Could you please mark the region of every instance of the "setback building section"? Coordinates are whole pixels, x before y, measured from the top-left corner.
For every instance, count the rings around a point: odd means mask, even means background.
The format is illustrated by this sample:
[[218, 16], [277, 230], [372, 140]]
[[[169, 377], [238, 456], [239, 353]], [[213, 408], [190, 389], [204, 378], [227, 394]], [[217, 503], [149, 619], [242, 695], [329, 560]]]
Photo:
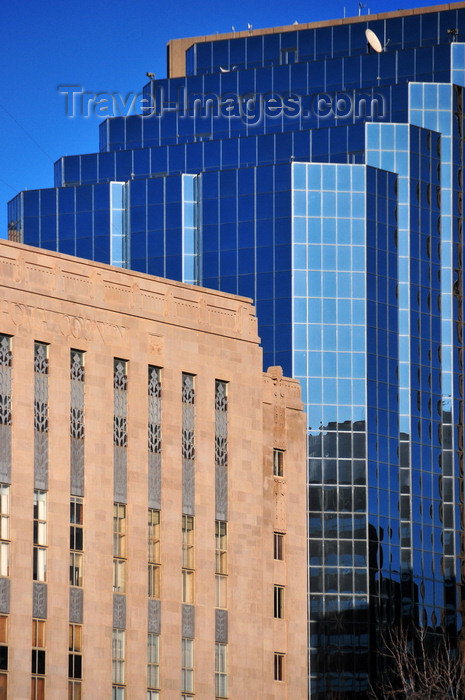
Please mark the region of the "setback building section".
[[305, 423], [298, 381], [284, 378], [278, 366], [263, 374], [254, 313], [249, 300], [111, 268], [4, 242], [0, 250], [0, 441], [1, 449], [0, 614], [1, 626], [0, 686], [12, 697], [43, 696], [52, 699], [111, 696], [115, 698], [244, 697], [250, 693], [259, 698], [304, 697], [307, 686], [306, 642]]

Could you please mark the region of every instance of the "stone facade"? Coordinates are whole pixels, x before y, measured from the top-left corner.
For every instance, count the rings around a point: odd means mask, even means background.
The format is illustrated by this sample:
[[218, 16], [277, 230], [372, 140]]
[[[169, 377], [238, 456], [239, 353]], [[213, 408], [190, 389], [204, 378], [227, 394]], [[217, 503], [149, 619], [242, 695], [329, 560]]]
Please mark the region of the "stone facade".
[[[181, 695], [181, 636], [194, 638], [194, 697], [209, 700], [215, 697], [215, 643], [227, 644], [227, 697], [235, 700], [307, 697], [305, 425], [298, 381], [284, 378], [279, 367], [262, 374], [262, 358], [253, 306], [247, 299], [105, 266], [2, 241], [0, 245], [0, 337], [7, 338], [11, 353], [11, 386], [4, 380], [10, 394], [1, 444], [3, 480], [10, 476], [9, 572], [0, 580], [8, 650], [8, 697], [23, 700], [31, 698], [31, 618], [45, 619], [45, 699], [60, 700], [68, 696], [68, 624], [82, 625], [82, 675], [80, 689], [84, 700], [112, 697], [112, 629], [124, 629], [124, 681], [117, 684], [126, 700], [147, 698], [147, 633], [160, 634], [159, 699], [178, 700]], [[47, 498], [46, 579], [33, 571], [33, 494], [38, 488], [34, 471], [34, 393], [38, 381], [34, 371], [34, 343], [46, 345], [48, 362], [46, 423], [35, 433], [47, 436], [47, 481], [38, 485]], [[182, 577], [183, 466], [184, 460], [182, 373], [195, 377], [193, 479], [190, 509], [194, 522], [194, 599], [183, 604]], [[160, 593], [149, 599], [147, 586], [148, 494], [160, 512]], [[220, 610], [215, 603], [215, 522], [219, 516], [227, 525], [227, 603]], [[70, 499], [75, 497], [83, 502], [81, 586], [70, 580]], [[114, 586], [114, 489], [126, 510], [124, 592]], [[148, 366], [160, 368], [161, 414], [148, 388]], [[227, 392], [227, 415], [215, 416], [215, 392], [219, 381]], [[114, 381], [115, 357], [125, 363], [124, 403]], [[71, 350], [82, 353], [84, 374], [70, 374]], [[283, 618], [275, 619], [274, 587], [284, 588]], [[274, 560], [274, 531], [283, 536], [282, 560]], [[284, 457], [282, 477], [273, 471], [275, 449]], [[283, 655], [282, 680], [276, 680], [276, 655]], [[123, 474], [117, 453], [125, 449]]]

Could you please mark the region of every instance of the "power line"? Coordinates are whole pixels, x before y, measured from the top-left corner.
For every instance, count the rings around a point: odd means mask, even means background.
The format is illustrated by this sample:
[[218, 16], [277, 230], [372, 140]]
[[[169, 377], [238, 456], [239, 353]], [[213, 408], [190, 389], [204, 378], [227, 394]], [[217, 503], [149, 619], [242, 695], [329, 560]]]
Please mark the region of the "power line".
[[17, 125], [34, 143], [51, 161], [53, 163], [54, 161], [51, 155], [44, 150], [44, 149], [37, 141], [18, 121], [0, 102], [0, 106], [7, 114]]

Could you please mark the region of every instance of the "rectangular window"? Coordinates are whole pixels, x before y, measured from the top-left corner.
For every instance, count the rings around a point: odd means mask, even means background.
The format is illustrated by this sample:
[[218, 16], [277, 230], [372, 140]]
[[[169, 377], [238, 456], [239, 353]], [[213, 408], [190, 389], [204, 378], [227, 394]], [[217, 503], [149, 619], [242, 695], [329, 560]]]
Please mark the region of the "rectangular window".
[[69, 624], [69, 657], [68, 655], [69, 666], [68, 675], [69, 679], [82, 679], [82, 625], [74, 624]]
[[280, 653], [274, 653], [274, 681], [284, 681], [284, 661], [285, 655]]
[[273, 449], [273, 476], [283, 477], [284, 468], [283, 467], [284, 455], [284, 451], [277, 449]]
[[160, 567], [161, 566], [149, 563], [148, 566], [148, 596], [151, 598], [160, 598]]
[[113, 591], [120, 593], [125, 593], [126, 567], [126, 505], [119, 503], [114, 503], [113, 520]]
[[216, 574], [215, 577], [215, 591], [216, 597], [215, 604], [217, 608], [227, 608], [227, 576]]
[[183, 693], [194, 693], [194, 640], [189, 638], [182, 638], [182, 685], [181, 689]]
[[284, 533], [274, 532], [274, 559], [280, 561], [284, 560]]
[[9, 575], [10, 533], [10, 486], [5, 484], [0, 484], [0, 576], [5, 577]]
[[[113, 684], [124, 685], [125, 681], [125, 630], [116, 628], [113, 629], [112, 652], [112, 680]], [[117, 693], [115, 697], [118, 697]]]
[[83, 578], [82, 574], [83, 568], [83, 554], [76, 552], [70, 552], [70, 578], [69, 582], [71, 586], [82, 587], [83, 583]]
[[33, 541], [34, 545], [33, 554], [33, 580], [42, 582], [46, 581], [47, 555], [47, 492], [39, 490], [34, 490], [34, 503], [33, 514], [34, 518], [33, 525]]
[[31, 680], [31, 700], [45, 700], [45, 678], [41, 677], [35, 676]]
[[284, 618], [284, 586], [274, 585], [274, 618], [280, 619]]
[[215, 698], [228, 698], [227, 669], [227, 645], [223, 643], [215, 643]]
[[148, 513], [148, 596], [152, 598], [160, 598], [160, 511], [155, 509], [149, 508]]
[[148, 511], [148, 561], [154, 563], [160, 564], [160, 512], [161, 511], [149, 508]]
[[215, 523], [215, 576], [216, 608], [227, 608], [227, 575], [228, 571], [227, 552], [227, 522], [217, 520]]
[[182, 563], [183, 603], [194, 603], [194, 516], [182, 515]]
[[160, 664], [159, 641], [159, 635], [157, 634], [149, 633], [147, 641], [147, 682], [148, 690], [159, 689], [160, 685]]
[[45, 686], [45, 680], [44, 676], [46, 671], [45, 646], [45, 621], [40, 619], [32, 619], [32, 664], [31, 695], [31, 700], [44, 700]]
[[81, 681], [71, 680], [68, 683], [68, 700], [82, 700], [82, 685]]
[[82, 553], [83, 545], [83, 499], [79, 497], [71, 497], [70, 506], [70, 575], [69, 585], [82, 587], [83, 583], [83, 557]]
[[215, 534], [216, 556], [216, 573], [221, 574], [228, 574], [227, 557], [227, 522], [221, 521], [215, 521]]
[[2, 671], [8, 671], [8, 617], [3, 615], [0, 618], [0, 698], [4, 698], [6, 700], [7, 696], [6, 692], [7, 688], [7, 674]]
[[70, 550], [83, 551], [83, 499], [78, 497], [71, 497], [70, 508]]

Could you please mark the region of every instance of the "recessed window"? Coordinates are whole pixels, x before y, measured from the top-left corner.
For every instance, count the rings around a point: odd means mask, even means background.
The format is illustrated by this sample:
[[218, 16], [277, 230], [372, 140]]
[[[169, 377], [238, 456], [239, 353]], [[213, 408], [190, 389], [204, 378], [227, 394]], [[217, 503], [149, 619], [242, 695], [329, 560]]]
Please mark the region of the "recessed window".
[[274, 681], [284, 681], [284, 665], [285, 655], [280, 653], [274, 653]]
[[160, 598], [160, 510], [148, 509], [148, 596], [154, 598]]
[[113, 588], [114, 592], [125, 593], [126, 553], [126, 505], [119, 503], [114, 503], [113, 531]]
[[273, 475], [279, 477], [283, 477], [284, 469], [283, 463], [284, 459], [284, 450], [274, 449], [273, 452]]
[[153, 696], [149, 693], [152, 689], [157, 690], [160, 686], [160, 661], [159, 638], [158, 634], [149, 633], [147, 641], [147, 683], [148, 687], [147, 698], [149, 700], [158, 700], [158, 694]]
[[284, 586], [274, 585], [274, 618], [280, 619], [284, 618]]
[[223, 521], [215, 521], [215, 541], [216, 549], [215, 570], [216, 608], [227, 608], [227, 574], [228, 570], [227, 555], [227, 522]]
[[215, 698], [228, 698], [227, 668], [227, 645], [223, 643], [215, 643]]
[[33, 619], [32, 624], [32, 674], [31, 685], [31, 700], [43, 700], [45, 689], [45, 677], [44, 679], [46, 664], [45, 653], [45, 621], [40, 619]]
[[78, 497], [71, 497], [70, 508], [70, 577], [69, 585], [81, 587], [83, 584], [82, 578], [83, 572], [83, 556], [82, 552], [83, 546], [83, 499]]
[[[112, 684], [124, 685], [125, 681], [125, 630], [123, 629], [113, 628], [112, 649]], [[121, 694], [115, 692], [112, 696], [119, 698]], [[117, 690], [119, 689], [114, 685], [112, 689]], [[124, 691], [122, 696], [124, 699]]]
[[46, 491], [34, 490], [34, 505], [33, 512], [34, 516], [33, 527], [33, 540], [34, 544], [33, 555], [33, 580], [42, 582], [46, 581], [47, 555], [47, 495]]
[[284, 533], [274, 532], [274, 560], [284, 560]]
[[182, 520], [182, 603], [194, 603], [194, 520], [193, 516], [183, 515]]
[[69, 679], [82, 679], [82, 626], [78, 624], [69, 624], [69, 657], [68, 655], [69, 666], [68, 675]]
[[182, 638], [182, 682], [181, 689], [183, 693], [194, 693], [194, 640], [189, 638]]
[[9, 575], [10, 533], [10, 486], [5, 484], [0, 484], [0, 575], [5, 577]]

